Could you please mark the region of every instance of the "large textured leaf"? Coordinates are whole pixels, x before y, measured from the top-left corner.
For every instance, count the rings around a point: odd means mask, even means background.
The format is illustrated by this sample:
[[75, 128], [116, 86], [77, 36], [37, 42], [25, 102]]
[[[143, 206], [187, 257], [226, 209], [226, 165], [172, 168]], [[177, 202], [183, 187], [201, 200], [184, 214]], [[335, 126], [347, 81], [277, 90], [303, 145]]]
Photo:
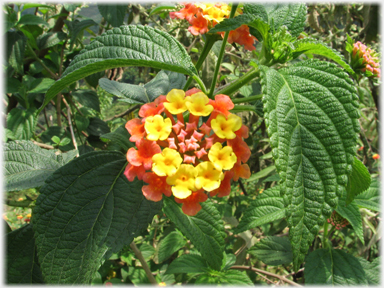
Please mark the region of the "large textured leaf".
[[100, 13], [105, 19], [107, 21], [114, 27], [117, 27], [123, 24], [124, 19], [127, 12], [127, 4], [123, 5], [115, 4], [111, 5], [98, 5], [98, 9]]
[[365, 273], [361, 264], [357, 258], [347, 253], [343, 250], [335, 249], [317, 249], [309, 254], [306, 260], [304, 274], [305, 272], [305, 278], [306, 284], [333, 285], [367, 285], [368, 283]]
[[267, 265], [271, 265], [275, 266], [279, 265], [288, 264], [292, 262], [292, 252], [290, 243], [287, 237], [270, 236], [262, 239], [251, 248], [248, 252], [256, 257]]
[[6, 272], [7, 276], [6, 284], [32, 284], [43, 283], [42, 274], [37, 259], [34, 236], [32, 228], [32, 225], [26, 225], [7, 234], [7, 251], [6, 258], [7, 268]]
[[220, 270], [223, 259], [224, 245], [224, 235], [225, 235], [223, 222], [219, 213], [212, 203], [208, 201], [201, 204], [202, 208], [195, 216], [189, 216], [184, 214], [178, 204], [173, 199], [165, 198], [163, 211], [183, 234], [187, 237], [198, 250], [201, 254], [201, 255], [213, 269]]
[[236, 234], [256, 227], [285, 217], [285, 211], [284, 206], [283, 199], [280, 195], [280, 186], [276, 186], [266, 190], [253, 201], [251, 202], [249, 207], [245, 211], [244, 215], [241, 220], [235, 231]]
[[45, 179], [71, 159], [65, 159], [61, 153], [56, 150], [46, 150], [41, 148], [29, 141], [13, 141], [4, 144], [4, 175], [5, 191], [16, 191], [30, 188], [41, 187], [44, 183]]
[[354, 74], [354, 72], [347, 62], [342, 54], [336, 50], [328, 46], [324, 42], [311, 38], [303, 38], [305, 39], [300, 39], [294, 42], [293, 44], [295, 48], [292, 52], [293, 60], [299, 56], [304, 53], [320, 55], [328, 58], [334, 61], [344, 68], [348, 73]]
[[35, 128], [37, 124], [37, 116], [34, 109], [23, 110], [18, 108], [13, 108], [7, 116], [7, 128], [11, 130], [17, 140], [29, 140], [33, 135]]
[[354, 201], [359, 207], [363, 208], [367, 208], [374, 211], [380, 211], [380, 195], [379, 197], [380, 189], [380, 185], [379, 180], [376, 179], [372, 180], [371, 184], [368, 190], [356, 196]]
[[364, 269], [365, 275], [369, 285], [380, 285], [381, 272], [380, 265], [381, 257], [379, 257], [375, 258], [371, 263], [363, 258], [359, 257], [358, 256], [358, 260]]
[[148, 26], [123, 26], [108, 31], [100, 36], [96, 37], [94, 41], [84, 49], [77, 55], [63, 74], [61, 79], [56, 82], [47, 93], [43, 105], [40, 110], [58, 93], [70, 84], [91, 74], [108, 69], [125, 66], [147, 66], [187, 74], [191, 76], [198, 74], [188, 54], [182, 45], [175, 39], [167, 33], [157, 30]]
[[338, 199], [346, 190], [348, 175], [352, 171], [357, 137], [356, 133], [360, 130], [357, 119], [359, 114], [356, 108], [359, 104], [353, 83], [343, 71], [334, 64], [317, 60], [308, 60], [289, 67], [278, 70], [261, 67], [264, 109], [266, 121], [276, 167], [281, 179], [281, 193], [284, 198], [285, 207], [293, 253], [294, 270], [298, 269], [306, 254], [319, 228], [337, 205]]
[[206, 262], [202, 256], [194, 254], [185, 254], [178, 257], [173, 261], [171, 263], [168, 267], [165, 273], [167, 274], [180, 273], [203, 273], [209, 271], [209, 269]]
[[352, 172], [350, 176], [349, 176], [347, 188], [346, 203], [348, 205], [353, 201], [355, 197], [363, 192], [368, 189], [371, 183], [371, 178], [370, 174], [368, 170], [361, 161], [360, 161], [355, 157], [352, 167]]
[[306, 17], [306, 5], [298, 3], [292, 4], [254, 4], [248, 3], [244, 5], [244, 14], [251, 14], [259, 17], [265, 22], [270, 25], [276, 30], [283, 25], [287, 26], [288, 30], [293, 37], [297, 37], [303, 30], [305, 25]]
[[356, 234], [362, 243], [364, 244], [364, 238], [363, 231], [362, 218], [360, 213], [359, 208], [355, 202], [353, 202], [347, 205], [346, 200], [346, 196], [344, 193], [341, 198], [339, 200], [338, 205], [336, 209], [336, 212], [342, 216], [343, 218], [347, 219], [353, 228]]
[[174, 253], [180, 249], [186, 244], [186, 240], [184, 238], [179, 232], [175, 231], [173, 231], [160, 241], [158, 248], [158, 262], [160, 263], [168, 259]]
[[113, 252], [118, 252], [124, 245], [128, 245], [148, 224], [161, 207], [161, 202], [146, 201], [141, 191], [142, 181], [129, 182], [123, 174], [127, 162], [124, 155], [119, 152], [106, 152], [89, 152], [60, 168], [46, 180], [46, 184], [42, 187], [34, 211], [33, 220], [39, 263], [46, 283], [64, 284], [77, 283], [89, 284], [94, 274], [100, 266], [104, 259], [108, 259]]

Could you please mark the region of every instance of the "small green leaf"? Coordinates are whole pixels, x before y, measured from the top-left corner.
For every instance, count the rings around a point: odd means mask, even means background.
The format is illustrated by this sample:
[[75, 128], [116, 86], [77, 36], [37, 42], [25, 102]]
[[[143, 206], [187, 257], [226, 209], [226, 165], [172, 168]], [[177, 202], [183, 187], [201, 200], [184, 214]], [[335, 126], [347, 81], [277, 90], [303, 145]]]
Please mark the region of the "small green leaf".
[[167, 33], [157, 30], [148, 26], [132, 26], [124, 26], [110, 30], [100, 36], [96, 37], [94, 41], [83, 49], [81, 53], [74, 58], [63, 74], [61, 79], [56, 82], [47, 93], [43, 104], [39, 111], [63, 89], [72, 83], [96, 72], [118, 67], [135, 65], [140, 66], [146, 66], [168, 70], [193, 76], [198, 74], [192, 62], [190, 57], [183, 46], [175, 39]]
[[153, 217], [161, 208], [161, 202], [147, 201], [141, 191], [142, 181], [129, 182], [123, 173], [127, 162], [124, 154], [119, 152], [103, 151], [101, 152], [89, 152], [70, 162], [59, 169], [46, 180], [46, 184], [42, 187], [34, 209], [33, 219], [37, 250], [40, 266], [46, 283], [64, 284], [77, 283], [89, 284], [104, 259], [108, 259], [113, 253], [121, 250], [124, 246], [129, 244], [151, 222]]
[[227, 270], [223, 272], [217, 272], [213, 273], [205, 274], [202, 275], [197, 278], [195, 284], [221, 284], [241, 286], [245, 285], [249, 285], [253, 286], [254, 285], [248, 276], [245, 271], [231, 270]]
[[110, 132], [110, 128], [109, 128], [108, 124], [99, 118], [95, 117], [91, 118], [90, 117], [90, 122], [88, 128], [87, 127], [87, 132], [89, 135], [100, 136]]
[[58, 136], [54, 136], [50, 139], [56, 144], [59, 144], [60, 142], [60, 138]]
[[100, 112], [100, 105], [99, 98], [96, 92], [92, 90], [85, 89], [81, 89], [72, 93], [74, 99], [84, 106], [92, 109], [98, 112]]
[[248, 252], [256, 257], [267, 265], [277, 266], [278, 265], [288, 264], [292, 262], [292, 254], [291, 245], [289, 239], [286, 237], [269, 236], [262, 239], [251, 248]]
[[29, 14], [24, 14], [20, 19], [17, 24], [20, 25], [40, 25], [49, 26], [49, 24], [40, 17], [35, 15]]
[[364, 270], [358, 259], [342, 250], [338, 249], [317, 249], [309, 254], [306, 258], [305, 269], [305, 276], [306, 284], [335, 285], [367, 285], [368, 283]]
[[41, 187], [49, 176], [55, 171], [69, 161], [74, 158], [76, 154], [72, 155], [72, 157], [64, 158], [67, 153], [61, 154], [56, 151], [43, 149], [29, 141], [13, 141], [4, 144], [4, 173], [5, 191], [17, 191], [32, 188]]
[[163, 262], [169, 258], [174, 253], [180, 249], [186, 244], [186, 240], [184, 238], [179, 232], [175, 231], [173, 231], [160, 241], [158, 248], [158, 261], [159, 263]]
[[225, 255], [222, 267], [221, 271], [222, 270], [226, 270], [230, 269], [231, 266], [235, 265], [236, 261], [236, 256], [233, 254], [226, 254], [225, 252], [224, 256]]
[[363, 231], [362, 218], [360, 213], [359, 208], [356, 203], [353, 202], [348, 205], [346, 203], [346, 198], [345, 193], [339, 200], [338, 205], [336, 209], [336, 212], [342, 216], [343, 218], [347, 219], [353, 228], [356, 234], [362, 243], [364, 244], [364, 238]]
[[222, 220], [220, 214], [212, 203], [208, 201], [201, 203], [202, 209], [194, 216], [185, 215], [178, 204], [172, 199], [166, 197], [164, 200], [164, 206], [163, 211], [167, 216], [176, 226], [192, 243], [198, 250], [202, 256], [213, 269], [220, 270], [223, 258], [224, 240], [224, 225]]
[[138, 104], [136, 103], [142, 104], [150, 102], [150, 101], [146, 93], [146, 89], [142, 86], [119, 82], [110, 80], [107, 78], [101, 78], [99, 81], [99, 86], [106, 91], [111, 94], [123, 98], [127, 102], [133, 104]]
[[233, 18], [227, 18], [217, 24], [211, 29], [207, 32], [209, 33], [213, 33], [229, 31], [234, 30], [242, 25], [247, 25], [251, 22], [255, 20], [256, 18], [260, 18], [256, 15], [250, 14], [241, 14]]
[[13, 108], [7, 116], [7, 128], [13, 132], [15, 139], [20, 140], [28, 140], [33, 137], [34, 130], [37, 124], [37, 115], [34, 109], [23, 110], [18, 108]]
[[33, 284], [44, 283], [41, 271], [37, 259], [34, 235], [31, 223], [24, 226], [7, 234], [7, 251], [6, 256], [7, 270], [7, 275], [6, 284]]
[[142, 254], [144, 259], [147, 261], [155, 254], [155, 248], [147, 243], [146, 244], [145, 242], [140, 245], [139, 249]]
[[19, 31], [10, 31], [8, 32], [7, 32], [5, 37], [7, 41], [6, 40], [7, 45], [6, 48], [7, 50], [6, 59], [9, 63], [10, 66], [15, 69], [18, 73], [22, 75], [24, 71], [23, 63], [27, 42], [27, 37], [25, 37], [23, 33]]
[[168, 11], [169, 10], [175, 10], [176, 8], [176, 6], [175, 5], [171, 3], [167, 5], [167, 3], [161, 4], [163, 3], [161, 3], [154, 8], [153, 8], [149, 14], [150, 16], [156, 14], [157, 14]]
[[86, 77], [85, 76], [85, 81], [91, 86], [96, 89], [96, 87], [100, 84], [98, 83], [100, 79], [101, 78], [105, 76], [105, 71], [101, 71], [90, 75]]
[[45, 93], [55, 82], [55, 80], [48, 78], [38, 78], [31, 83], [31, 87], [32, 89], [27, 92], [29, 93]]
[[40, 50], [49, 48], [54, 46], [65, 40], [67, 37], [67, 35], [63, 32], [49, 32], [39, 36], [36, 40], [36, 43], [38, 47]]
[[361, 161], [359, 161], [355, 156], [355, 159], [352, 166], [352, 172], [348, 179], [348, 184], [346, 189], [347, 191], [347, 195], [346, 204], [348, 205], [353, 201], [355, 197], [368, 189], [371, 183], [371, 177], [368, 170]]
[[21, 85], [21, 83], [18, 79], [11, 77], [10, 78], [6, 78], [7, 82], [6, 86], [5, 93], [8, 93], [13, 94], [18, 92]]
[[79, 132], [80, 131], [86, 131], [90, 123], [90, 122], [89, 118], [79, 115], [81, 114], [76, 114], [74, 118], [76, 126]]
[[182, 255], [171, 262], [166, 271], [165, 274], [184, 273], [204, 273], [208, 271], [209, 271], [208, 265], [202, 256], [194, 254], [184, 254]]
[[293, 44], [295, 48], [292, 52], [293, 59], [298, 57], [304, 53], [314, 54], [326, 57], [334, 61], [344, 68], [348, 73], [353, 74], [355, 73], [346, 61], [344, 57], [341, 53], [334, 49], [333, 49], [323, 42], [312, 38], [303, 38], [305, 39], [300, 39], [294, 42]]
[[123, 5], [116, 4], [110, 5], [103, 5], [99, 4], [97, 6], [100, 13], [105, 19], [107, 21], [113, 26], [111, 27], [118, 27], [122, 25], [123, 25], [124, 19], [127, 12], [127, 8], [128, 6], [127, 4]]
[[91, 19], [86, 19], [81, 21], [77, 20], [74, 21], [64, 20], [70, 32], [70, 48], [68, 49], [72, 50], [74, 43], [75, 45], [76, 40], [83, 31], [85, 29], [93, 25], [98, 25], [96, 22]]
[[246, 182], [251, 182], [267, 176], [271, 173], [276, 170], [276, 167], [273, 165], [272, 165], [256, 173], [252, 174], [250, 178], [246, 179], [245, 183]]
[[64, 146], [68, 145], [71, 141], [69, 138], [66, 137], [64, 138], [60, 141], [60, 146]]
[[119, 127], [114, 131], [100, 136], [100, 139], [105, 142], [110, 141], [112, 145], [116, 145], [125, 152], [129, 149], [129, 148], [134, 147], [135, 144], [130, 141], [129, 140], [130, 136], [124, 124], [123, 125]]
[[369, 189], [362, 193], [356, 196], [354, 202], [355, 203], [361, 208], [365, 208], [378, 212], [380, 211], [380, 184], [378, 180], [377, 179], [373, 179], [369, 188]]
[[273, 221], [281, 219], [285, 217], [285, 211], [284, 206], [283, 199], [280, 195], [280, 186], [275, 186], [266, 190], [255, 199], [245, 211], [244, 215], [235, 230], [235, 234], [242, 232]]

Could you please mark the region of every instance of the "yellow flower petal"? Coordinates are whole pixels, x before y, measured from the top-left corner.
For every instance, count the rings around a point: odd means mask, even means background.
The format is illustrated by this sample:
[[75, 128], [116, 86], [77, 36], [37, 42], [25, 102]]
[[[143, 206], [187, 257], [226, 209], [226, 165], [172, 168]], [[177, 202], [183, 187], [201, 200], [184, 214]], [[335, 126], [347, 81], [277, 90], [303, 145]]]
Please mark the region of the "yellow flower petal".
[[163, 140], [167, 139], [172, 130], [172, 124], [171, 119], [167, 118], [165, 119], [160, 115], [156, 115], [154, 116], [150, 116], [145, 119], [145, 123], [144, 127], [147, 133], [147, 139], [152, 141]]
[[195, 184], [195, 179], [197, 175], [197, 171], [195, 167], [189, 164], [181, 164], [179, 168], [176, 173], [171, 176], [167, 177], [166, 181], [168, 185], [173, 185], [171, 189], [174, 196], [180, 199], [186, 198], [192, 194], [192, 191], [197, 191]]
[[203, 162], [196, 166], [196, 167], [198, 174], [196, 178], [195, 184], [197, 189], [201, 189], [202, 188], [207, 191], [212, 191], [216, 189], [220, 186], [221, 181], [224, 177], [224, 175], [221, 170], [216, 170], [212, 162], [206, 161], [207, 162]]
[[208, 116], [213, 110], [214, 109], [212, 105], [208, 104], [209, 103], [209, 99], [203, 92], [199, 92], [185, 98], [185, 103], [190, 113], [196, 116]]
[[211, 126], [216, 135], [221, 138], [226, 139], [234, 139], [236, 136], [235, 132], [241, 128], [242, 124], [241, 118], [238, 116], [234, 114], [230, 114], [226, 120], [225, 115], [219, 114], [216, 118], [211, 121]]
[[183, 161], [183, 160], [179, 153], [175, 150], [169, 148], [165, 148], [162, 152], [162, 153], [155, 154], [152, 158], [153, 163], [152, 166], [152, 171], [159, 176], [170, 176], [176, 173], [177, 170], [179, 169], [180, 165]]
[[209, 160], [211, 161], [216, 169], [221, 171], [223, 169], [227, 170], [232, 169], [234, 165], [237, 161], [237, 157], [233, 151], [232, 147], [228, 146], [222, 147], [221, 143], [217, 142], [210, 149], [208, 155]]
[[185, 93], [183, 90], [179, 89], [173, 89], [167, 94], [166, 98], [169, 103], [165, 102], [163, 103], [165, 108], [172, 114], [177, 114], [185, 112], [187, 110], [187, 106], [185, 104]]

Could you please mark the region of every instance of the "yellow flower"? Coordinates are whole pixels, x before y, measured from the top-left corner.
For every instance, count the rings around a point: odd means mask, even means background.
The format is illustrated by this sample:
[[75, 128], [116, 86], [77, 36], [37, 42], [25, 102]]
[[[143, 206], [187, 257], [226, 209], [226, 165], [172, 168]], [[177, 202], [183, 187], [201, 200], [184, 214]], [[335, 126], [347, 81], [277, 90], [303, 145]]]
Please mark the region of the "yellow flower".
[[232, 169], [234, 165], [237, 161], [237, 157], [233, 151], [232, 147], [228, 146], [222, 147], [221, 143], [217, 142], [211, 147], [209, 152], [208, 155], [209, 160], [211, 161], [216, 169], [221, 171], [223, 169], [227, 170]]
[[214, 110], [213, 106], [208, 104], [209, 103], [209, 99], [203, 92], [199, 92], [185, 98], [185, 103], [190, 113], [196, 116], [207, 116]]
[[227, 120], [224, 115], [220, 114], [216, 117], [216, 119], [211, 120], [211, 126], [216, 135], [221, 138], [226, 139], [232, 139], [236, 138], [236, 134], [234, 132], [240, 129], [242, 125], [242, 122], [240, 117], [234, 114], [230, 114]]
[[167, 286], [165, 282], [161, 282], [157, 285], [160, 286]]
[[183, 160], [180, 155], [177, 151], [169, 148], [165, 148], [162, 152], [157, 154], [153, 155], [152, 160], [153, 162], [152, 167], [152, 171], [159, 176], [170, 176], [176, 173], [176, 172]]
[[198, 172], [195, 183], [197, 189], [201, 189], [202, 188], [207, 191], [212, 191], [216, 189], [220, 186], [221, 180], [223, 180], [224, 176], [224, 175], [221, 170], [216, 170], [212, 162], [206, 161], [205, 161], [196, 166], [196, 168]]
[[172, 130], [172, 124], [171, 119], [167, 118], [165, 119], [160, 115], [156, 115], [154, 116], [150, 116], [145, 119], [145, 123], [144, 127], [146, 131], [147, 135], [147, 139], [152, 141], [163, 140], [167, 139]]
[[183, 90], [179, 89], [173, 89], [167, 94], [166, 98], [169, 103], [165, 102], [164, 103], [164, 107], [172, 114], [177, 114], [185, 112], [187, 110], [187, 106], [185, 104], [185, 93]]
[[193, 191], [197, 191], [195, 184], [195, 179], [197, 175], [197, 171], [195, 167], [190, 164], [181, 164], [180, 167], [174, 175], [167, 177], [166, 181], [168, 185], [175, 185], [171, 188], [174, 196], [180, 199], [184, 199], [191, 195]]

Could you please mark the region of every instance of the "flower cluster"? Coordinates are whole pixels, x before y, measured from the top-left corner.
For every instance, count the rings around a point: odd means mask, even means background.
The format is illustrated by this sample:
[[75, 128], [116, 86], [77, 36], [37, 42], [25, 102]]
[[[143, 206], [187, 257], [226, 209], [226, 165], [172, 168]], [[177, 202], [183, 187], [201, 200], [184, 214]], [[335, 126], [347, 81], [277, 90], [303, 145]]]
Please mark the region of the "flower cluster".
[[[174, 195], [175, 201], [183, 204], [182, 209], [186, 215], [195, 215], [201, 208], [200, 202], [206, 201], [208, 197], [204, 191], [209, 192], [211, 196], [223, 197], [229, 195], [231, 188], [230, 179], [237, 181], [239, 177], [250, 178], [250, 170], [247, 164], [243, 164], [250, 158], [250, 149], [243, 139], [248, 137], [248, 127], [243, 125], [240, 117], [229, 112], [235, 106], [230, 98], [222, 94], [215, 96], [215, 100], [209, 99], [201, 90], [194, 88], [186, 92], [178, 89], [171, 90], [166, 96], [161, 95], [153, 102], [143, 105], [138, 113], [142, 119], [135, 118], [126, 123], [126, 128], [131, 135], [130, 141], [135, 142], [137, 148], [130, 148], [127, 153], [128, 164], [124, 173], [130, 182], [136, 177], [148, 184], [143, 186], [142, 191], [146, 199], [154, 201], [160, 201], [163, 195], [168, 196]], [[201, 116], [208, 117], [207, 121], [203, 122]]]
[[345, 227], [350, 223], [335, 211], [334, 210], [329, 219], [327, 219], [327, 222], [334, 226], [338, 230]]
[[[195, 3], [185, 3], [183, 8], [179, 11], [175, 12], [170, 12], [169, 14], [172, 19], [178, 18], [187, 20], [191, 26], [187, 29], [190, 33], [196, 36], [200, 34], [204, 34], [218, 23], [229, 17], [231, 8], [227, 3], [203, 3], [197, 2]], [[230, 43], [237, 43], [244, 46], [245, 49], [251, 51], [256, 49], [254, 45], [256, 38], [249, 33], [249, 28], [247, 25], [243, 25], [229, 32], [228, 41]], [[239, 15], [242, 11], [238, 9], [235, 15]], [[224, 37], [224, 32], [220, 32], [221, 36]]]
[[380, 78], [381, 71], [380, 67], [378, 54], [373, 50], [369, 48], [365, 45], [358, 41], [353, 44], [352, 56], [352, 67], [355, 69], [359, 69], [369, 77], [375, 77]]

